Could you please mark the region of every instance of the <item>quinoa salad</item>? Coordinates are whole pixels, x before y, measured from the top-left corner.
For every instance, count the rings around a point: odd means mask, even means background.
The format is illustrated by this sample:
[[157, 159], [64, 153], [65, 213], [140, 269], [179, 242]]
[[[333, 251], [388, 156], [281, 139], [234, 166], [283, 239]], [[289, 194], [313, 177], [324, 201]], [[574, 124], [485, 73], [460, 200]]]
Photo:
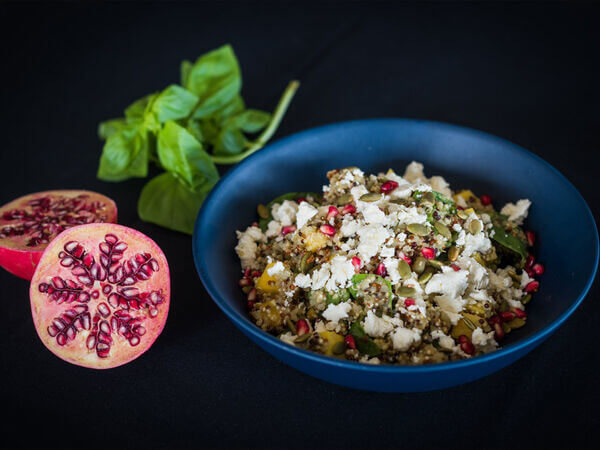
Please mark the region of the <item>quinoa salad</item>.
[[497, 212], [489, 195], [477, 196], [469, 190], [453, 191], [441, 176], [426, 177], [422, 163], [411, 162], [401, 177], [391, 169], [384, 173], [367, 174], [354, 166], [327, 172], [329, 184], [322, 187], [322, 193], [299, 192], [287, 193], [257, 208], [259, 219], [244, 231], [237, 231], [238, 243], [235, 249], [241, 262], [242, 274], [239, 284], [247, 297], [247, 307], [251, 319], [257, 326], [288, 344], [329, 356], [366, 363], [420, 365], [469, 358], [496, 350], [506, 334], [527, 324], [526, 306], [540, 285], [536, 278], [544, 272], [544, 265], [536, 263], [532, 251], [536, 234], [522, 228], [531, 203], [527, 198], [506, 204]]

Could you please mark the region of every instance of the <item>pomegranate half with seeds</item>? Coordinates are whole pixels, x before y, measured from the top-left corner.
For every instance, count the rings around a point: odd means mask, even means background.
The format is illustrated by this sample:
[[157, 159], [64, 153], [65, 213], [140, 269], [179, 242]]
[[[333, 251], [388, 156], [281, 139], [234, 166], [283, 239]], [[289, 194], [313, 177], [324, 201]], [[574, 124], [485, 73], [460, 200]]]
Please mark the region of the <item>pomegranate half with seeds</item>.
[[30, 293], [33, 318], [36, 329], [43, 343], [59, 357], [71, 363], [91, 368], [104, 369], [119, 366], [136, 358], [149, 349], [164, 327], [168, 314], [170, 299], [170, 275], [166, 258], [156, 243], [140, 232], [120, 225], [98, 223], [73, 227], [63, 232], [48, 245], [39, 263], [31, 282]]
[[117, 208], [113, 200], [103, 195], [91, 191], [71, 190], [41, 192], [27, 195], [14, 200], [0, 208], [0, 265], [13, 274], [25, 279], [31, 279], [42, 254], [49, 242], [65, 229], [78, 225], [99, 222], [113, 223], [117, 221]]

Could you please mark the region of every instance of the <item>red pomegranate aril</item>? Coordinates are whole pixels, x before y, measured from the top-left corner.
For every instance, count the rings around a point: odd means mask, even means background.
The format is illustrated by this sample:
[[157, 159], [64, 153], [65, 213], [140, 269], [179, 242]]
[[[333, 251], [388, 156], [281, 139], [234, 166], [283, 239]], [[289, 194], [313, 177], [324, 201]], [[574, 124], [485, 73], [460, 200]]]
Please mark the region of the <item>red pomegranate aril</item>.
[[301, 197], [296, 200], [297, 204], [301, 204], [303, 202], [307, 202], [307, 199], [303, 197]]
[[424, 258], [430, 260], [435, 258], [436, 253], [435, 249], [429, 247], [425, 247], [423, 248], [422, 248], [421, 252]]
[[529, 230], [525, 232], [527, 241], [528, 241], [529, 246], [533, 246], [535, 243], [536, 238], [536, 234], [532, 231], [529, 231]]
[[376, 269], [376, 274], [382, 277], [385, 277], [387, 274], [387, 270], [384, 264], [385, 263], [379, 263]]
[[528, 254], [526, 258], [524, 267], [526, 270], [531, 269], [535, 262], [535, 258], [533, 255], [529, 254]]
[[539, 286], [539, 282], [535, 280], [532, 280], [534, 281], [530, 281], [524, 288], [523, 291], [527, 293], [530, 293], [535, 292], [538, 290]]
[[494, 315], [496, 316], [493, 316], [488, 319], [487, 320], [490, 325], [493, 325], [497, 323], [501, 324], [502, 320], [500, 316], [498, 315]]
[[345, 336], [344, 341], [345, 344], [347, 348], [354, 349], [356, 349], [356, 345], [355, 340], [353, 335], [349, 334]]
[[412, 265], [412, 261], [411, 258], [410, 258], [402, 253], [403, 254], [400, 254], [399, 258], [403, 260], [409, 264], [410, 265]]
[[249, 266], [248, 268], [245, 269], [244, 273], [244, 277], [249, 277], [250, 275], [251, 270]]
[[503, 321], [507, 321], [508, 322], [513, 320], [516, 316], [517, 315], [513, 312], [509, 311], [504, 311], [506, 312], [501, 312], [500, 315]]
[[[67, 229], [48, 245], [32, 280], [30, 292], [35, 325], [44, 344], [59, 357], [71, 363], [87, 367], [101, 369], [115, 367], [129, 362], [148, 350], [163, 329], [168, 313], [170, 285], [168, 266], [163, 253], [154, 242], [137, 231], [118, 225], [93, 223]], [[73, 258], [73, 264], [64, 264], [65, 258]]]
[[468, 340], [460, 344], [460, 347], [463, 352], [469, 355], [473, 355], [474, 353], [474, 345]]
[[416, 303], [414, 299], [410, 298], [406, 298], [404, 302], [406, 308], [407, 307], [414, 306]]
[[328, 224], [323, 224], [319, 229], [321, 233], [322, 233], [330, 237], [335, 235], [336, 231], [336, 229], [332, 226]]
[[355, 256], [356, 257], [352, 257], [351, 261], [353, 265], [355, 267], [355, 271], [357, 274], [360, 270], [362, 265], [362, 263], [361, 259]]
[[523, 310], [519, 308], [515, 308], [514, 311], [515, 316], [518, 318], [525, 318], [527, 317], [527, 313]]
[[328, 212], [326, 219], [328, 221], [329, 221], [333, 218], [339, 214], [339, 213], [338, 209], [334, 206], [330, 206]]
[[460, 269], [460, 267], [458, 265], [454, 264], [450, 264], [450, 267], [455, 271], [459, 271]]
[[484, 194], [482, 196], [481, 194], [480, 200], [483, 206], [486, 206], [491, 204], [492, 202], [491, 196]]
[[249, 286], [253, 283], [252, 282], [250, 278], [245, 277], [241, 279], [240, 279], [238, 283], [240, 287], [244, 287]]
[[255, 288], [252, 288], [247, 295], [247, 299], [249, 302], [253, 302], [256, 300], [257, 296], [257, 292]]
[[356, 212], [356, 208], [355, 206], [351, 204], [348, 204], [344, 206], [342, 210], [342, 215], [351, 214], [355, 213]]
[[495, 331], [494, 337], [495, 335], [496, 340], [501, 340], [505, 335], [505, 333], [500, 322], [496, 322], [494, 324], [493, 322], [494, 333]]
[[394, 190], [398, 187], [398, 183], [394, 181], [388, 180], [381, 185], [380, 192], [386, 194]]
[[545, 269], [544, 265], [540, 263], [537, 263], [532, 266], [532, 270], [535, 275], [541, 275], [544, 273]]
[[262, 272], [258, 271], [253, 271], [251, 275], [253, 277], [251, 278], [256, 278], [261, 276], [262, 274]]
[[283, 226], [281, 232], [283, 236], [287, 235], [287, 234], [295, 232], [297, 228], [295, 225], [290, 225], [288, 226]]
[[297, 335], [300, 336], [310, 332], [310, 328], [308, 323], [305, 319], [301, 319], [296, 323], [296, 327]]
[[458, 342], [462, 344], [463, 343], [468, 341], [468, 337], [465, 335], [460, 335], [458, 339]]

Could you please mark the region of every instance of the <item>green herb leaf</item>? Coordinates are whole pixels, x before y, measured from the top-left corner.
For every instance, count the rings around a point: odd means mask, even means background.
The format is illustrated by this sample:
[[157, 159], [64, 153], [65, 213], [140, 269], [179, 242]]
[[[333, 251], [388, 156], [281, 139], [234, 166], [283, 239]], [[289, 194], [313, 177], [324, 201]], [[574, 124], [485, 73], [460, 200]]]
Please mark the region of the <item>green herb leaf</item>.
[[242, 97], [238, 94], [232, 98], [232, 100], [225, 104], [221, 107], [216, 112], [212, 114], [212, 118], [219, 123], [222, 123], [231, 117], [243, 112], [245, 109], [245, 103]]
[[432, 191], [435, 197], [436, 201], [439, 201], [445, 204], [452, 205], [454, 204], [453, 200], [449, 199], [442, 194], [436, 191]]
[[265, 127], [271, 119], [271, 114], [263, 111], [248, 109], [241, 113], [228, 119], [225, 123], [225, 126], [240, 129], [247, 133], [256, 133]]
[[183, 86], [187, 86], [188, 84], [189, 75], [193, 67], [193, 64], [189, 61], [187, 60], [183, 60], [180, 66], [180, 84]]
[[128, 124], [109, 136], [104, 146], [97, 175], [100, 179], [107, 181], [121, 181], [133, 177], [146, 177], [148, 170], [148, 162], [150, 147], [148, 135], [145, 129], [138, 124]]
[[124, 112], [127, 119], [143, 119], [145, 113], [149, 110], [157, 95], [158, 94], [154, 93], [146, 96], [136, 101], [126, 108]]
[[194, 118], [202, 118], [207, 117], [229, 103], [241, 92], [241, 75], [237, 59], [230, 45], [226, 45], [200, 57], [187, 74], [184, 87], [199, 97], [199, 103], [194, 113]]
[[217, 170], [209, 155], [203, 150], [202, 146], [191, 133], [173, 121], [168, 121], [159, 133], [157, 150], [160, 162], [165, 169], [183, 180], [191, 190], [196, 190], [198, 186], [204, 185], [207, 183], [214, 185], [219, 177]]
[[101, 139], [104, 140], [108, 139], [111, 136], [124, 128], [127, 124], [126, 119], [122, 118], [116, 118], [118, 119], [113, 119], [105, 121], [100, 123], [98, 127], [98, 134]]
[[345, 302], [350, 299], [350, 294], [348, 290], [346, 289], [342, 289], [338, 291], [333, 293], [327, 292], [326, 295], [326, 304], [338, 304], [341, 302]]
[[214, 187], [214, 182], [207, 182], [194, 191], [182, 183], [172, 173], [163, 173], [149, 181], [142, 190], [138, 203], [138, 213], [141, 219], [167, 228], [189, 234], [193, 233], [196, 218], [201, 205], [209, 191]]
[[217, 155], [232, 155], [241, 153], [246, 148], [247, 140], [243, 133], [238, 129], [232, 128], [223, 128], [213, 143], [213, 152]]
[[371, 357], [377, 356], [381, 354], [381, 350], [374, 342], [365, 332], [363, 328], [357, 319], [352, 325], [349, 330], [355, 339], [356, 344], [359, 351], [360, 352], [367, 355]]
[[493, 224], [493, 234], [492, 239], [499, 244], [508, 249], [520, 255], [523, 260], [527, 257], [527, 243], [523, 239], [519, 238], [517, 234], [513, 234], [515, 230], [509, 232], [503, 227], [497, 224]]
[[169, 120], [175, 120], [184, 118], [190, 115], [198, 101], [198, 97], [194, 94], [179, 86], [175, 85], [171, 85], [158, 95], [152, 105], [152, 110], [159, 122], [163, 123]]

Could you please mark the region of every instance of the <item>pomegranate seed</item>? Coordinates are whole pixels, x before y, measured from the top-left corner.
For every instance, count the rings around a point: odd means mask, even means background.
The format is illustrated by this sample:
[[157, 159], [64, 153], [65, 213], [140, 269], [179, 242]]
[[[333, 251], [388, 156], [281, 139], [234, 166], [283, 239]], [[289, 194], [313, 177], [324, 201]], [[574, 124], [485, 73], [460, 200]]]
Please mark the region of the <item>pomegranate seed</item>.
[[250, 290], [247, 296], [247, 298], [249, 302], [253, 302], [255, 301], [257, 296], [257, 292], [255, 288], [254, 288]]
[[529, 254], [528, 254], [526, 258], [525, 265], [525, 269], [531, 269], [535, 262], [535, 258], [533, 255]]
[[403, 254], [399, 254], [401, 255], [399, 257], [410, 265], [412, 265], [412, 260], [410, 258]]
[[535, 242], [536, 236], [536, 234], [532, 231], [526, 231], [525, 233], [529, 246], [533, 246]]
[[493, 325], [495, 333], [494, 337], [495, 335], [496, 340], [501, 340], [505, 335], [504, 331], [501, 324], [498, 322], [497, 322], [493, 324]]
[[482, 205], [486, 206], [491, 204], [492, 202], [491, 196], [484, 194], [482, 196], [481, 194], [480, 200], [482, 204]]
[[254, 304], [255, 303], [251, 301], [247, 301], [247, 307], [250, 311], [253, 308]]
[[307, 202], [306, 198], [302, 197], [301, 197], [296, 200], [298, 204], [301, 204], [303, 202]]
[[336, 231], [336, 229], [332, 226], [328, 224], [324, 224], [320, 226], [320, 231], [324, 234], [331, 236], [335, 235]]
[[527, 313], [523, 310], [519, 308], [515, 308], [514, 311], [515, 316], [519, 318], [525, 318], [527, 317]]
[[328, 221], [332, 218], [338, 215], [339, 213], [338, 209], [334, 206], [330, 206], [328, 212], [327, 217], [327, 221]]
[[361, 259], [357, 257], [353, 257], [351, 261], [355, 268], [355, 271], [358, 273], [360, 270], [362, 263]]
[[424, 247], [421, 251], [422, 254], [424, 258], [429, 259], [434, 259], [435, 257], [436, 252], [435, 249], [427, 247]]
[[244, 273], [244, 277], [248, 277], [250, 274], [250, 269], [251, 271], [250, 267], [249, 267], [245, 269]]
[[497, 323], [501, 323], [502, 320], [500, 316], [496, 315], [494, 316], [493, 316], [488, 319], [488, 323], [491, 325], [493, 325]]
[[310, 332], [310, 328], [306, 320], [302, 319], [300, 319], [296, 324], [297, 335], [300, 336]]
[[297, 228], [295, 225], [290, 225], [288, 226], [283, 226], [281, 232], [283, 236], [287, 235], [287, 234], [295, 232]]
[[531, 278], [535, 278], [536, 275], [534, 271], [532, 270], [534, 269], [526, 269], [525, 271], [528, 275]]
[[475, 349], [474, 348], [473, 344], [469, 341], [468, 340], [460, 344], [460, 347], [463, 352], [469, 355], [471, 355], [473, 354]]
[[413, 306], [416, 304], [415, 300], [411, 298], [406, 298], [404, 302], [404, 303], [406, 307]]
[[394, 190], [398, 187], [398, 183], [394, 181], [386, 181], [381, 185], [380, 192], [386, 194]]
[[466, 335], [460, 335], [458, 339], [458, 342], [462, 344], [462, 343], [467, 342], [468, 342], [468, 339]]
[[255, 278], [259, 277], [263, 274], [259, 271], [253, 271], [251, 274], [252, 277]]
[[500, 313], [500, 315], [504, 321], [511, 321], [515, 318], [516, 314], [510, 311], [508, 311]]
[[342, 210], [342, 215], [348, 214], [352, 214], [356, 212], [356, 208], [354, 205], [350, 204], [346, 205], [345, 205]]
[[544, 273], [545, 269], [544, 265], [541, 264], [541, 263], [537, 263], [533, 265], [532, 270], [533, 271], [535, 275], [541, 275]]
[[350, 335], [346, 335], [344, 339], [345, 346], [351, 349], [356, 349], [356, 345], [355, 341], [354, 336]]
[[533, 280], [528, 283], [523, 290], [527, 293], [535, 292], [538, 290], [539, 286], [539, 282], [535, 280]]
[[455, 271], [459, 271], [460, 269], [460, 267], [455, 264], [451, 264], [450, 267]]
[[252, 282], [249, 278], [245, 277], [241, 279], [240, 279], [238, 283], [240, 287], [244, 287], [249, 286], [253, 283]]
[[459, 205], [456, 205], [456, 208], [459, 210], [464, 210], [465, 208]]
[[380, 263], [377, 267], [376, 272], [376, 274], [382, 277], [384, 277], [387, 275], [387, 271], [385, 266], [384, 263]]

